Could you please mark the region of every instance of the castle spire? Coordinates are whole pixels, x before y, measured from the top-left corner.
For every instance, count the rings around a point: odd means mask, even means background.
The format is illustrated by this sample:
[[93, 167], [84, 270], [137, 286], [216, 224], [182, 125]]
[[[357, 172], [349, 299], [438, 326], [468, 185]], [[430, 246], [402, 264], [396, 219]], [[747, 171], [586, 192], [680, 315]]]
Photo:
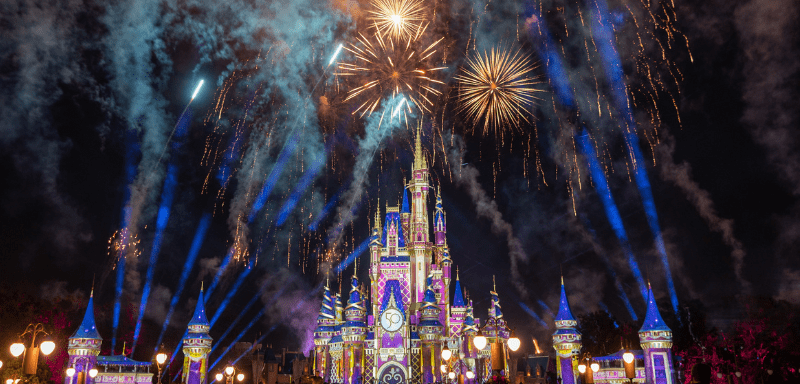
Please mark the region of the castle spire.
[[648, 281], [648, 295], [647, 302], [648, 300], [647, 310], [643, 324], [639, 332], [658, 331], [669, 331], [671, 330], [665, 323], [658, 309], [650, 283]]
[[71, 339], [93, 339], [102, 340], [102, 338], [97, 331], [94, 314], [93, 295], [93, 289], [92, 289], [83, 320], [79, 327], [71, 337]]
[[415, 147], [414, 162], [413, 166], [415, 170], [422, 169], [427, 169], [427, 163], [424, 156], [422, 151], [421, 140], [421, 125], [418, 125], [416, 134]]
[[465, 302], [463, 297], [462, 290], [458, 274], [458, 268], [457, 270], [457, 274], [455, 286], [455, 292], [452, 306], [455, 307], [463, 307], [465, 306]]
[[563, 275], [561, 277], [561, 292], [560, 297], [559, 310], [555, 320], [558, 321], [576, 321], [572, 313], [565, 291]]

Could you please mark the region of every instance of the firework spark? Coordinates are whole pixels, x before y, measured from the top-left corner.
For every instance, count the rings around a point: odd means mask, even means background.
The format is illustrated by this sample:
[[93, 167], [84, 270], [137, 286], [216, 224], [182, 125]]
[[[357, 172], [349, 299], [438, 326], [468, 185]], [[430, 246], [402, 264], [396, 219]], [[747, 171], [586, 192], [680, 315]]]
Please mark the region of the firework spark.
[[375, 0], [371, 2], [375, 9], [368, 11], [370, 20], [377, 33], [398, 41], [406, 41], [411, 39], [422, 29], [426, 19], [426, 14], [424, 5], [422, 0]]
[[107, 249], [108, 255], [114, 257], [117, 259], [124, 257], [130, 257], [137, 258], [141, 253], [140, 246], [140, 240], [136, 234], [131, 232], [126, 228], [116, 231], [109, 239]]
[[462, 68], [460, 73], [454, 77], [459, 82], [457, 99], [459, 103], [458, 111], [464, 113], [477, 126], [482, 119], [484, 133], [489, 130], [500, 131], [504, 126], [518, 127], [521, 119], [529, 123], [528, 117], [532, 114], [530, 108], [536, 99], [535, 93], [542, 91], [533, 87], [539, 83], [531, 74], [534, 68], [529, 58], [518, 51], [512, 52], [508, 50], [497, 50], [493, 48], [490, 53], [484, 51], [483, 55], [477, 53], [467, 59], [467, 66]]
[[359, 113], [363, 116], [370, 114], [377, 108], [383, 98], [389, 96], [393, 98], [402, 93], [407, 99], [405, 105], [413, 105], [430, 114], [434, 98], [443, 94], [436, 87], [445, 83], [432, 77], [445, 67], [432, 67], [428, 65], [436, 51], [436, 47], [444, 38], [438, 40], [423, 49], [418, 49], [420, 36], [425, 29], [421, 29], [413, 38], [399, 45], [379, 34], [370, 39], [360, 33], [356, 43], [344, 48], [355, 55], [356, 60], [352, 63], [339, 63], [336, 76], [350, 76], [357, 85], [350, 88], [344, 101], [359, 99], [360, 103], [353, 114]]

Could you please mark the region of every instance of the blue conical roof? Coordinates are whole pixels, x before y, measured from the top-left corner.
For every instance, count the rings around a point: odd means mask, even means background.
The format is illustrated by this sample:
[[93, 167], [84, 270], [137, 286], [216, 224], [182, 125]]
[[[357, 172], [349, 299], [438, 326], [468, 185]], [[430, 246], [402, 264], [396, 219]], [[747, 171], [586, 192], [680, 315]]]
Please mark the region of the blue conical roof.
[[562, 276], [561, 293], [559, 306], [559, 310], [555, 320], [558, 321], [576, 321], [573, 315], [566, 295]]
[[358, 281], [356, 276], [353, 276], [351, 283], [351, 290], [349, 299], [348, 303], [348, 307], [355, 306], [362, 306], [362, 299], [361, 294], [358, 288]]
[[323, 296], [323, 301], [319, 313], [318, 319], [332, 319], [335, 317], [331, 295], [330, 290], [326, 284]]
[[646, 315], [642, 327], [638, 332], [657, 331], [672, 331], [665, 323], [661, 316], [656, 303], [652, 289], [648, 283], [648, 303]]
[[82, 322], [79, 327], [71, 337], [73, 339], [95, 339], [102, 340], [96, 328], [93, 305], [93, 295], [90, 295], [90, 297], [84, 317]]
[[409, 201], [408, 194], [408, 189], [404, 187], [404, 189], [402, 203], [401, 213], [410, 213]]
[[452, 305], [455, 307], [464, 307], [465, 305], [464, 299], [463, 297], [461, 285], [457, 274], [457, 278], [455, 286], [455, 291], [453, 303]]
[[432, 280], [432, 276], [431, 277], [430, 274], [426, 280], [426, 289], [424, 297], [424, 302], [430, 304], [436, 304], [436, 299], [434, 291], [433, 293]]
[[188, 325], [207, 325], [209, 324], [206, 316], [206, 312], [204, 306], [204, 298], [203, 289], [201, 288], [196, 307], [193, 315], [191, 320]]

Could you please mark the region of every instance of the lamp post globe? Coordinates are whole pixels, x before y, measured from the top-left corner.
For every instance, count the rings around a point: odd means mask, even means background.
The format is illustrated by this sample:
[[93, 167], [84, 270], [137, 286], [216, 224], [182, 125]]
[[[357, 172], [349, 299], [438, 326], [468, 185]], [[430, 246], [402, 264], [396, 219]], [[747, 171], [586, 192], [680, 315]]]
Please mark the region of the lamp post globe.
[[594, 372], [598, 372], [599, 370], [599, 364], [595, 362], [593, 362], [590, 366], [592, 371]]
[[10, 347], [10, 351], [13, 356], [16, 357], [20, 356], [25, 350], [25, 345], [20, 342], [16, 342], [18, 343], [13, 343]]
[[579, 364], [578, 367], [579, 372], [582, 374], [586, 372], [586, 365], [582, 364]]
[[442, 373], [446, 373], [447, 371], [447, 366], [443, 364], [440, 367], [440, 369]]
[[76, 372], [75, 368], [71, 367], [69, 368], [67, 368], [66, 373], [68, 377], [72, 377], [74, 376]]
[[242, 373], [238, 373], [236, 377], [239, 382], [243, 381], [244, 379], [244, 374]]
[[629, 364], [633, 362], [634, 358], [634, 357], [633, 353], [629, 352], [625, 352], [623, 355], [623, 359], [625, 363]]
[[483, 333], [479, 331], [477, 335], [473, 340], [473, 344], [478, 350], [482, 350], [486, 347], [487, 341], [486, 337], [481, 334]]
[[466, 373], [466, 377], [469, 379], [473, 379], [475, 375], [474, 374], [473, 372], [468, 370]]
[[163, 365], [165, 362], [167, 358], [167, 354], [162, 352], [156, 355], [156, 360], [159, 365]]
[[225, 369], [225, 374], [229, 376], [233, 374], [234, 372], [234, 367], [232, 366], [227, 366]]
[[222, 381], [222, 375], [221, 373], [217, 373], [214, 377], [218, 381]]
[[99, 372], [96, 368], [93, 368], [89, 370], [89, 375], [91, 378], [95, 378]]
[[3, 364], [2, 360], [1, 362], [0, 360], [0, 368], [2, 368]]
[[446, 345], [442, 351], [441, 350], [441, 355], [442, 359], [446, 361], [450, 359], [452, 355], [452, 353]]
[[452, 372], [452, 371], [448, 373], [448, 376], [451, 380], [454, 379], [456, 374], [454, 373], [456, 372]]
[[54, 350], [56, 346], [52, 339], [52, 337], [48, 334], [44, 332], [41, 333], [45, 333], [44, 339], [40, 342], [39, 347], [40, 347], [40, 351], [46, 356], [50, 355]]

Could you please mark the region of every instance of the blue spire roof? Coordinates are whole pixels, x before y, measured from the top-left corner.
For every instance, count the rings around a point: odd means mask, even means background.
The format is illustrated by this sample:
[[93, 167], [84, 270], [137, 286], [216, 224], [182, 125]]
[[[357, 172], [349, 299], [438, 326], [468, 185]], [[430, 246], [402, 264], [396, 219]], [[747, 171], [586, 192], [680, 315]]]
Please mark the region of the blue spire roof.
[[331, 294], [330, 290], [326, 284], [323, 296], [323, 301], [320, 310], [319, 314], [318, 319], [334, 319], [335, 315], [332, 303]]
[[565, 287], [563, 282], [563, 278], [562, 276], [561, 293], [559, 306], [559, 310], [555, 320], [558, 321], [576, 321], [572, 313], [565, 291]]
[[84, 317], [82, 322], [79, 327], [71, 337], [71, 338], [76, 339], [97, 339], [102, 340], [102, 338], [97, 331], [95, 322], [93, 304], [93, 295], [90, 295], [90, 297]]
[[361, 294], [358, 288], [358, 281], [356, 276], [353, 276], [351, 283], [351, 291], [348, 303], [348, 307], [353, 306], [361, 306], [362, 300]]
[[656, 303], [652, 289], [648, 283], [648, 303], [646, 315], [642, 327], [638, 332], [657, 331], [672, 331], [665, 323], [661, 316]]
[[424, 302], [430, 304], [436, 304], [436, 299], [434, 291], [433, 293], [432, 282], [432, 275], [431, 277], [430, 274], [426, 280], [426, 289], [424, 297]]
[[452, 305], [455, 307], [464, 307], [465, 305], [463, 297], [461, 285], [460, 286], [460, 281], [457, 274], [457, 278], [455, 286], [455, 291], [453, 303]]
[[196, 307], [193, 315], [191, 320], [188, 325], [209, 325], [206, 315], [204, 305], [204, 298], [203, 289], [201, 288]]
[[408, 189], [404, 187], [404, 189], [402, 203], [401, 213], [410, 213], [409, 201], [408, 194]]

